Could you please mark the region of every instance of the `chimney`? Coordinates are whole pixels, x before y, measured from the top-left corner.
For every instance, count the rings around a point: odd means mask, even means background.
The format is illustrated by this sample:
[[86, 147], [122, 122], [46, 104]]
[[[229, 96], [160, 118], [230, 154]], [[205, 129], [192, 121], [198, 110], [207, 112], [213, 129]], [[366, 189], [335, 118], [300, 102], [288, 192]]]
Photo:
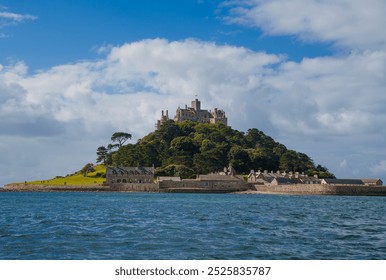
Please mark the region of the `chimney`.
[[162, 118], [164, 115], [164, 111], [162, 109]]

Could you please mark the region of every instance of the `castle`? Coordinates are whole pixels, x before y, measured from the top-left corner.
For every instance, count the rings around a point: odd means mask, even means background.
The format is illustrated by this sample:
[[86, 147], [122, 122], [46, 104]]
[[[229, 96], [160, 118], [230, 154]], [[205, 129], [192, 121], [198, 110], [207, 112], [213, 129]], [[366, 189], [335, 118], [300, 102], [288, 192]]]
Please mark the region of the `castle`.
[[[191, 102], [191, 107], [188, 107], [186, 104], [184, 110], [178, 107], [174, 119], [175, 122], [180, 122], [186, 120], [203, 123], [209, 123], [213, 124], [222, 123], [227, 125], [227, 118], [224, 111], [220, 109], [215, 108], [213, 112], [211, 110], [201, 109], [201, 102], [197, 99]], [[162, 124], [166, 122], [169, 118], [167, 109], [165, 115], [163, 110], [161, 117], [157, 122], [156, 126], [158, 130]]]

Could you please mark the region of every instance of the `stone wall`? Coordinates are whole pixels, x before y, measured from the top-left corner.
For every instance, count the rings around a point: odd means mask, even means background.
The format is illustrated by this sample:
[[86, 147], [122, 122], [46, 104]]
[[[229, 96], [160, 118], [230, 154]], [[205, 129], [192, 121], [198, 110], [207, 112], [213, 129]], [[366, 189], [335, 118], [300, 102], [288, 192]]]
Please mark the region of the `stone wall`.
[[367, 186], [335, 186], [331, 185], [311, 184], [297, 184], [295, 185], [280, 185], [274, 186], [258, 185], [254, 185], [255, 190], [261, 193], [293, 194], [314, 195], [353, 195], [376, 196], [386, 196], [386, 186], [381, 187], [379, 186], [375, 187]]
[[90, 186], [80, 186], [70, 185], [66, 186], [58, 185], [59, 186], [51, 185], [39, 185], [19, 184], [9, 184], [4, 187], [4, 191], [11, 192], [100, 192], [111, 191], [110, 187], [108, 186], [102, 186], [98, 185]]
[[197, 192], [220, 193], [224, 193], [250, 190], [252, 186], [242, 181], [215, 181], [217, 180], [209, 181], [187, 180], [183, 180], [179, 182], [173, 181], [162, 181], [158, 183], [160, 192]]
[[110, 190], [113, 191], [118, 191], [137, 192], [158, 192], [158, 185], [154, 183], [129, 183], [123, 184], [114, 184], [110, 186]]

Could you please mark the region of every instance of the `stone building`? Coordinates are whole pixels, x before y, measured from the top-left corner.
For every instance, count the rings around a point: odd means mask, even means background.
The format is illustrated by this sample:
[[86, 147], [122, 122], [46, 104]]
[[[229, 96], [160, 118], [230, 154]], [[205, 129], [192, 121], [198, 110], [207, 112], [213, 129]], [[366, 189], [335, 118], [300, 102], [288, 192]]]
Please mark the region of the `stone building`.
[[119, 184], [136, 183], [153, 183], [154, 179], [154, 167], [107, 167], [106, 172], [106, 184], [109, 185]]
[[251, 185], [244, 181], [243, 179], [236, 176], [229, 175], [211, 174], [205, 175], [198, 175], [196, 179], [169, 180], [164, 180], [158, 181], [159, 191], [162, 192], [180, 192], [189, 193], [187, 192], [196, 193], [225, 193], [241, 191], [245, 191], [253, 189]]
[[[222, 123], [227, 125], [227, 118], [224, 111], [220, 109], [216, 108], [212, 112], [211, 110], [201, 109], [201, 101], [197, 99], [191, 102], [191, 107], [185, 106], [185, 108], [178, 107], [174, 119], [175, 122], [180, 122], [186, 120], [202, 123], [209, 123], [213, 124]], [[163, 110], [160, 120], [157, 121], [157, 129], [159, 129], [162, 124], [169, 120], [168, 112], [167, 110], [165, 115]]]
[[354, 185], [363, 186], [365, 185], [362, 180], [358, 179], [335, 179], [325, 178], [327, 179], [322, 179], [321, 184], [323, 185], [342, 186], [350, 186]]
[[383, 181], [381, 179], [377, 178], [367, 178], [363, 179], [359, 179], [367, 186], [381, 186], [383, 185]]
[[271, 185], [294, 184], [318, 184], [322, 181], [316, 177], [318, 176], [308, 176], [307, 174], [296, 172], [283, 172], [277, 171], [275, 174], [273, 171], [269, 172], [265, 170], [264, 172], [251, 170], [250, 174], [248, 176], [248, 182], [255, 184], [264, 185]]

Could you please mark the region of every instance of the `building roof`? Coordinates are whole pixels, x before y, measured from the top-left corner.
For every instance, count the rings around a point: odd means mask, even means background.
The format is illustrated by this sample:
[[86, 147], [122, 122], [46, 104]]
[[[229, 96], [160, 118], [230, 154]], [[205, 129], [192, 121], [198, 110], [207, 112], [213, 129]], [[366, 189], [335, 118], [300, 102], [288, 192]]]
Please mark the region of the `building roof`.
[[240, 179], [236, 177], [232, 176], [225, 175], [213, 174], [209, 174], [207, 175], [200, 175], [198, 176], [198, 180], [203, 181], [239, 181]]
[[366, 178], [362, 179], [358, 179], [360, 180], [364, 183], [374, 183], [381, 182], [383, 181], [379, 178]]
[[329, 179], [327, 178], [322, 180], [326, 182], [326, 184], [337, 185], [363, 185], [365, 184], [361, 181], [363, 180], [355, 179]]
[[108, 174], [149, 174], [153, 174], [154, 172], [154, 168], [152, 167], [107, 167], [106, 172]]
[[280, 184], [298, 184], [302, 183], [300, 179], [296, 178], [276, 177], [278, 178], [275, 178], [271, 181], [275, 181], [275, 180]]

